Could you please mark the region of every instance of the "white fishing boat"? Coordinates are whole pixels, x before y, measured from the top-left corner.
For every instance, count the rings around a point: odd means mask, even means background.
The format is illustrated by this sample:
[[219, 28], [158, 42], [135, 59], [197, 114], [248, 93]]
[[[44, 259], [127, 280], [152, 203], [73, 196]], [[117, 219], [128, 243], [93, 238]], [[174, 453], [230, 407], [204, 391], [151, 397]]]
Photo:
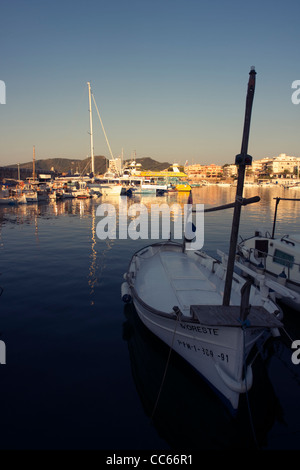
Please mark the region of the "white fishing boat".
[[251, 357], [256, 345], [271, 335], [278, 336], [281, 325], [281, 310], [270, 298], [264, 289], [259, 289], [233, 271], [240, 215], [245, 168], [251, 158], [247, 154], [249, 128], [255, 82], [255, 71], [251, 69], [248, 87], [243, 141], [241, 154], [236, 157], [236, 162], [239, 166], [239, 173], [228, 259], [221, 262], [202, 251], [189, 249], [185, 239], [183, 244], [170, 241], [155, 243], [137, 251], [132, 258], [121, 289], [123, 301], [128, 302], [132, 300], [140, 318], [147, 328], [187, 361], [209, 384], [234, 413], [238, 410], [240, 394], [248, 391], [255, 379], [252, 374]]
[[[268, 232], [264, 235], [257, 230], [253, 236], [243, 240], [237, 245], [237, 252], [240, 264], [236, 263], [236, 266], [241, 268], [244, 273], [254, 278], [257, 278], [257, 274], [265, 276], [273, 282], [273, 286], [274, 296], [285, 304], [300, 312], [300, 234], [293, 234], [275, 237], [275, 230], [277, 211], [277, 206], [281, 200], [289, 200], [300, 201], [300, 199], [276, 198], [276, 205], [274, 217], [272, 235]], [[286, 286], [285, 290], [282, 286]]]
[[200, 251], [183, 251], [182, 244], [171, 242], [157, 243], [140, 250], [134, 254], [126, 274], [126, 283], [122, 286], [124, 300], [132, 299], [140, 319], [151, 331], [180, 355], [202, 375], [222, 397], [227, 399], [235, 411], [238, 407], [239, 395], [251, 388], [253, 378], [251, 364], [247, 364], [246, 374], [243, 367], [255, 343], [269, 331], [276, 336], [281, 325], [277, 317], [281, 312], [268, 296], [263, 296], [259, 290], [252, 285], [249, 300], [251, 308], [246, 320], [248, 327], [244, 329], [240, 316], [241, 291], [246, 282], [241, 276], [234, 274], [233, 288], [231, 294], [230, 306], [223, 306], [222, 302], [226, 272], [226, 265]]
[[85, 187], [84, 187], [81, 185], [79, 185], [79, 188], [73, 191], [73, 194], [75, 198], [82, 199], [87, 199], [92, 197], [92, 195], [89, 188]]
[[25, 195], [27, 203], [37, 203], [38, 201], [38, 195], [36, 189], [32, 189], [30, 184], [25, 184], [23, 188], [23, 194]]
[[155, 181], [148, 180], [143, 178], [139, 186], [136, 186], [135, 194], [140, 194], [144, 195], [149, 194], [155, 195], [163, 193], [168, 191], [168, 184], [166, 183]]
[[[116, 178], [112, 175], [104, 175], [104, 177], [99, 179], [99, 184], [98, 188], [101, 193], [102, 194], [106, 196], [120, 196], [121, 194], [122, 188], [123, 186], [119, 178]], [[94, 188], [95, 190], [95, 186], [91, 186]]]
[[25, 194], [21, 193], [23, 194], [17, 194], [16, 196], [18, 205], [19, 204], [27, 204], [27, 200]]
[[9, 189], [4, 185], [3, 184], [0, 188], [0, 205], [14, 205], [18, 203], [18, 201], [16, 197], [12, 195]]

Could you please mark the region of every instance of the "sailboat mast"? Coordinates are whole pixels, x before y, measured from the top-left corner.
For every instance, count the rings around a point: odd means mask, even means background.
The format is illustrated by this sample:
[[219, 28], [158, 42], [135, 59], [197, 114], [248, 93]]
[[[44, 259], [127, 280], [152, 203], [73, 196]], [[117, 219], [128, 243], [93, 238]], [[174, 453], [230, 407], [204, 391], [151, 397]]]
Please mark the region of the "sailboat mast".
[[32, 178], [33, 176], [33, 180], [34, 182], [36, 177], [35, 172], [35, 146], [33, 146], [33, 173]]
[[238, 177], [235, 203], [232, 226], [229, 251], [226, 276], [223, 299], [223, 305], [226, 306], [230, 305], [230, 300], [232, 283], [236, 251], [241, 211], [241, 203], [243, 195], [243, 189], [246, 165], [251, 165], [252, 157], [247, 154], [252, 109], [255, 87], [255, 77], [256, 73], [254, 67], [252, 67], [249, 74], [249, 78], [247, 90], [246, 104], [241, 152], [240, 154], [236, 156], [236, 163], [238, 166]]
[[91, 170], [94, 178], [95, 171], [94, 164], [94, 155], [93, 136], [93, 130], [92, 115], [91, 96], [91, 89], [90, 82], [87, 82], [89, 93], [89, 105], [90, 123], [90, 134], [91, 158]]

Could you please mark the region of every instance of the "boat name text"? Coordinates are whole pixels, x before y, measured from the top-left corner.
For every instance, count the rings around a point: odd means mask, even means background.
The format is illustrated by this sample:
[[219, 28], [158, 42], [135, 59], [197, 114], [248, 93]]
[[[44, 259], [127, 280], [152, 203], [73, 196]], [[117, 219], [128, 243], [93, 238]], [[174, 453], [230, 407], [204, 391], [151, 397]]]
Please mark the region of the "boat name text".
[[218, 330], [218, 328], [204, 327], [196, 325], [192, 325], [188, 324], [180, 323], [181, 328], [186, 329], [190, 331], [196, 331], [199, 333], [214, 335], [216, 336], [219, 335]]

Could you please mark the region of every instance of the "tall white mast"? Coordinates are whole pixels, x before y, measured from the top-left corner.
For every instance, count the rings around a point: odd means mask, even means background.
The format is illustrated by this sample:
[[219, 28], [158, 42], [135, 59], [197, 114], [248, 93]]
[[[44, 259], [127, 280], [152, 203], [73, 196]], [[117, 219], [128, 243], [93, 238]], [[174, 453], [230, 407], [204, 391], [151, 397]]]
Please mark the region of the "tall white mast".
[[93, 174], [93, 178], [95, 176], [94, 159], [94, 155], [93, 136], [93, 131], [92, 116], [91, 97], [91, 91], [90, 82], [87, 82], [89, 93], [89, 104], [90, 122], [90, 134], [91, 144], [90, 142], [91, 150], [91, 170]]
[[34, 182], [36, 178], [35, 167], [35, 146], [33, 146], [33, 171], [32, 178]]

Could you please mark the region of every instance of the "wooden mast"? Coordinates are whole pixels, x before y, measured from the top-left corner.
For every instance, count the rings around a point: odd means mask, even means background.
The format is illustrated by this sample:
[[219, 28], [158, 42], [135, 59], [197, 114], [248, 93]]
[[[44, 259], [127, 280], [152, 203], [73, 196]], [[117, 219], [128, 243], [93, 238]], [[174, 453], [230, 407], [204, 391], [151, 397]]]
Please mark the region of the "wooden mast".
[[241, 154], [236, 156], [235, 164], [238, 165], [238, 176], [236, 196], [233, 218], [231, 235], [227, 268], [223, 300], [223, 305], [228, 306], [230, 303], [231, 290], [235, 259], [239, 227], [241, 208], [241, 203], [243, 195], [243, 191], [245, 172], [245, 167], [252, 164], [252, 157], [247, 154], [250, 126], [252, 108], [255, 88], [255, 77], [256, 73], [254, 67], [251, 67], [248, 84], [245, 113], [243, 134], [241, 150]]

